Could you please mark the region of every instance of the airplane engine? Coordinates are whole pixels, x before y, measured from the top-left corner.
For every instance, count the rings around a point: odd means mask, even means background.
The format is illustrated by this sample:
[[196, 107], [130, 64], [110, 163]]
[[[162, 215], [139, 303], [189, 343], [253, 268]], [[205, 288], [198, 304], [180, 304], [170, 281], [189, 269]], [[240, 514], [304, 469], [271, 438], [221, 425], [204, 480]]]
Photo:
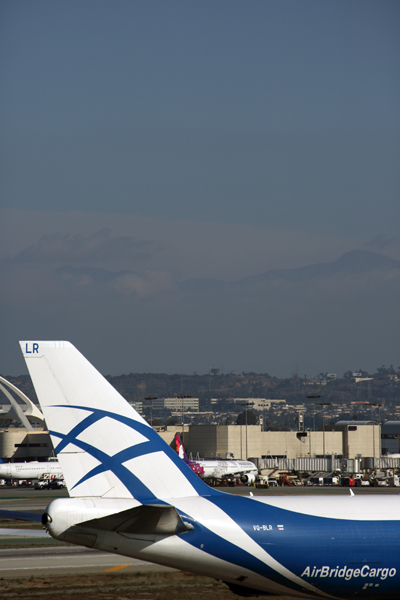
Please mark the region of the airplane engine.
[[241, 480], [242, 483], [250, 485], [254, 483], [256, 478], [255, 474], [251, 473], [247, 473], [247, 474], [242, 475]]

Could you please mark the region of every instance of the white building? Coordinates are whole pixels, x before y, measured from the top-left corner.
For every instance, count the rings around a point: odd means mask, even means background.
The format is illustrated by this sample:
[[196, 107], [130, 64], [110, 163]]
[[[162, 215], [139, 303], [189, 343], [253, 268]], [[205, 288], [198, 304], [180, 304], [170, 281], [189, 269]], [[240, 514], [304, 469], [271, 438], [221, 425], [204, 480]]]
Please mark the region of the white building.
[[188, 396], [175, 396], [177, 397], [165, 398], [158, 398], [152, 400], [152, 406], [153, 410], [169, 410], [177, 412], [199, 411], [199, 399]]

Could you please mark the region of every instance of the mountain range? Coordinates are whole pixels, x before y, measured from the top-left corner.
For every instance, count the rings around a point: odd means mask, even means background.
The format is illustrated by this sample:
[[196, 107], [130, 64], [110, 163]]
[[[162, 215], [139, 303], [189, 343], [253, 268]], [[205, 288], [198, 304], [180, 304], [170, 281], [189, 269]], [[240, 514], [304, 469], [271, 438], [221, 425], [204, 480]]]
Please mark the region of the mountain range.
[[[303, 267], [291, 269], [281, 269], [269, 270], [264, 273], [247, 277], [231, 282], [227, 282], [220, 279], [210, 278], [195, 278], [182, 281], [177, 284], [180, 291], [195, 294], [205, 293], [222, 289], [235, 289], [256, 286], [261, 284], [280, 281], [295, 284], [327, 279], [333, 276], [342, 275], [352, 276], [372, 272], [384, 273], [390, 271], [400, 273], [400, 261], [396, 260], [384, 255], [364, 250], [355, 250], [346, 253], [334, 262], [319, 263]], [[123, 278], [134, 278], [137, 282], [147, 277], [133, 271], [120, 271], [116, 272], [104, 269], [89, 267], [78, 267], [64, 266], [57, 269], [56, 273], [68, 278], [72, 283], [79, 284], [83, 280], [99, 285], [107, 285]]]
[[377, 269], [381, 271], [386, 270], [400, 270], [400, 262], [387, 256], [369, 251], [361, 250], [355, 250], [344, 254], [334, 262], [320, 263], [300, 268], [292, 269], [271, 270], [259, 275], [248, 277], [240, 280], [236, 283], [255, 283], [278, 280], [282, 280], [290, 282], [302, 282], [317, 278], [325, 278], [340, 274], [344, 274], [351, 275], [365, 273]]
[[374, 271], [381, 273], [397, 270], [400, 275], [400, 261], [396, 260], [384, 255], [364, 250], [355, 250], [346, 253], [334, 262], [320, 263], [298, 268], [270, 270], [262, 274], [251, 276], [229, 283], [216, 279], [205, 278], [201, 279], [191, 279], [181, 282], [180, 289], [192, 292], [205, 292], [232, 285], [243, 287], [265, 283], [279, 281], [290, 283], [305, 283], [315, 280], [327, 279], [335, 275], [357, 275]]

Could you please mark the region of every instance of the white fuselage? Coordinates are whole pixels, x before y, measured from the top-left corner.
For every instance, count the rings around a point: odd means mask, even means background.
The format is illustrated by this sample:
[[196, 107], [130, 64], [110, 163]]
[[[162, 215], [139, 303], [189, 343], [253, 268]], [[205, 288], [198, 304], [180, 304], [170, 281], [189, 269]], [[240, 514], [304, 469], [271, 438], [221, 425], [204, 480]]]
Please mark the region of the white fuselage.
[[[398, 558], [387, 545], [387, 529], [398, 525], [400, 518], [400, 505], [397, 497], [349, 496], [316, 498], [308, 497], [241, 497], [223, 494], [218, 501], [198, 496], [174, 499], [174, 506], [193, 525], [192, 532], [179, 535], [168, 535], [125, 533], [96, 526], [96, 519], [140, 506], [140, 502], [133, 499], [71, 498], [54, 500], [46, 509], [48, 531], [56, 539], [186, 570], [236, 584], [239, 576], [246, 581], [246, 587], [276, 595], [294, 595], [298, 598], [348, 598], [355, 593], [351, 586], [355, 583], [357, 595], [362, 596], [366, 585], [374, 587], [370, 599], [394, 598], [394, 590], [398, 584]], [[357, 541], [346, 535], [344, 545], [340, 539], [359, 523], [363, 536]], [[317, 548], [315, 557], [305, 557], [301, 551], [305, 544]], [[374, 553], [379, 548], [381, 578], [373, 560]], [[351, 542], [354, 547], [350, 557], [356, 568], [349, 563], [346, 547]], [[318, 531], [311, 530], [309, 518], [318, 519]], [[285, 553], [278, 560], [273, 556], [285, 544]], [[315, 576], [310, 574], [320, 559], [322, 567]], [[345, 577], [335, 572], [343, 565], [347, 573]], [[391, 587], [387, 595], [379, 588], [387, 584]], [[231, 511], [239, 514], [239, 523], [232, 517]], [[242, 565], [240, 559], [244, 552], [247, 558]], [[321, 553], [321, 540], [325, 545], [325, 551]], [[324, 523], [332, 530], [325, 531]]]
[[253, 462], [241, 460], [204, 460], [202, 461], [196, 461], [204, 470], [204, 475], [202, 476], [204, 479], [211, 478], [219, 479], [222, 478], [238, 476], [251, 473], [257, 476], [258, 471]]
[[47, 475], [59, 478], [62, 478], [62, 470], [58, 461], [45, 462], [41, 462], [31, 461], [33, 462], [11, 463], [0, 463], [0, 478], [25, 479], [37, 479]]
[[[266, 581], [263, 577], [252, 572], [251, 568], [239, 567], [231, 556], [218, 559], [209, 554], [212, 544], [207, 538], [207, 528], [211, 526], [214, 532], [220, 537], [229, 541], [233, 549], [243, 547], [263, 561], [271, 562], [276, 569], [287, 571], [253, 542], [238, 524], [219, 508], [212, 505], [206, 498], [196, 497], [174, 499], [174, 504], [187, 514], [193, 523], [205, 529], [204, 543], [196, 548], [185, 542], [185, 534], [172, 536], [154, 535], [122, 534], [115, 531], [100, 530], [95, 528], [81, 527], [80, 522], [98, 518], [141, 505], [136, 499], [65, 498], [53, 500], [45, 511], [51, 517], [46, 529], [55, 539], [156, 563], [175, 568], [186, 570], [217, 579], [234, 582], [240, 573], [254, 588], [276, 594], [285, 594], [289, 591], [285, 586], [271, 581]], [[315, 589], [311, 586], [305, 586], [305, 593], [295, 594], [299, 598], [310, 598], [306, 591], [311, 591], [313, 596]], [[240, 498], [246, 503], [251, 513], [251, 504], [257, 499], [247, 498]]]

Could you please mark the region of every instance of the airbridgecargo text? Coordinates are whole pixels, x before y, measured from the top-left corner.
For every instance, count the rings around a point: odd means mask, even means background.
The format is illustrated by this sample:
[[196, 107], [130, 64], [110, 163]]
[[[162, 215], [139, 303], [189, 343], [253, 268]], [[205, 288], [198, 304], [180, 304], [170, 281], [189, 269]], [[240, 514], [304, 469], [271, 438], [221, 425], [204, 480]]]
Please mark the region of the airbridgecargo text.
[[329, 578], [334, 577], [343, 578], [348, 581], [353, 578], [377, 578], [384, 581], [388, 577], [394, 577], [396, 574], [396, 568], [372, 568], [368, 565], [365, 565], [360, 568], [349, 568], [346, 566], [333, 568], [329, 566], [324, 566], [320, 568], [307, 566], [301, 575], [301, 577], [306, 577], [311, 578], [318, 577]]

